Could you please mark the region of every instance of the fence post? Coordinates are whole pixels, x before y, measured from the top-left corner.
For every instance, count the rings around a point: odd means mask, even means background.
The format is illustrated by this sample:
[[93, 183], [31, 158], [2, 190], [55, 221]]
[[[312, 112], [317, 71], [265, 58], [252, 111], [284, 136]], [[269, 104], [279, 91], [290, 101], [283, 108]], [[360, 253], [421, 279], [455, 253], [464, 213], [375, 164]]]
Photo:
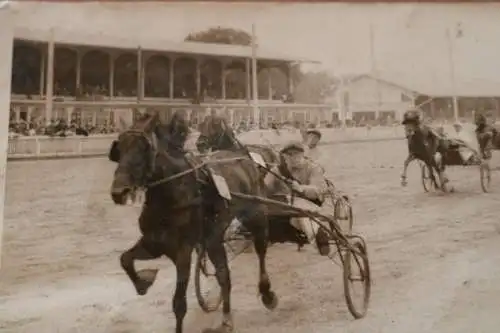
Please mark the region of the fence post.
[[35, 155], [37, 158], [40, 154], [41, 150], [40, 144], [40, 141], [37, 135], [35, 138]]
[[81, 138], [77, 137], [78, 143], [78, 155], [82, 156], [83, 154], [83, 142], [84, 138]]

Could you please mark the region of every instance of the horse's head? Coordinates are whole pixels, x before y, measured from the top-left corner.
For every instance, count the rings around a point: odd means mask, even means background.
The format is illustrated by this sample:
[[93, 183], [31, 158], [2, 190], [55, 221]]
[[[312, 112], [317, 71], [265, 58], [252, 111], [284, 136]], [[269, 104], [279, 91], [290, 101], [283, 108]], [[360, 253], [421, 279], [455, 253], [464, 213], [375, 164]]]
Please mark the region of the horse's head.
[[413, 122], [409, 122], [404, 124], [405, 131], [405, 135], [407, 139], [411, 139], [412, 138], [418, 133], [421, 131], [420, 126], [418, 123]]
[[404, 125], [405, 130], [405, 134], [408, 140], [409, 139], [413, 137], [413, 136], [419, 132], [420, 132], [420, 115], [417, 111], [413, 110], [406, 111], [403, 117], [402, 125]]
[[184, 113], [176, 112], [171, 119], [168, 124], [159, 126], [157, 132], [160, 138], [160, 141], [168, 146], [167, 148], [183, 152], [185, 144], [188, 138], [190, 131], [189, 122]]
[[200, 152], [204, 152], [210, 148], [219, 150], [232, 148], [234, 144], [232, 140], [231, 141], [232, 135], [231, 130], [224, 119], [217, 115], [209, 115], [203, 122], [199, 127], [200, 135], [196, 143], [197, 147]]
[[135, 122], [131, 127], [120, 134], [117, 140], [113, 142], [109, 156], [111, 160], [117, 162], [118, 164], [114, 174], [111, 190], [111, 195], [114, 203], [123, 205], [126, 203], [129, 196], [133, 195], [136, 189], [146, 186], [155, 169], [155, 161], [158, 150], [158, 140], [156, 130], [159, 123], [159, 119], [158, 114], [150, 115], [146, 114]]

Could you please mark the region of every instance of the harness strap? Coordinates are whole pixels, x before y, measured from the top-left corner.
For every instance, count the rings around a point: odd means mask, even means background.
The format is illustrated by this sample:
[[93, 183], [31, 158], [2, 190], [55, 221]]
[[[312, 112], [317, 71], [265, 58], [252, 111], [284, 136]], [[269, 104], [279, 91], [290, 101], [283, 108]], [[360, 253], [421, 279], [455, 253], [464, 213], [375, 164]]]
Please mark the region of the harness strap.
[[208, 165], [219, 164], [237, 161], [246, 159], [246, 157], [236, 157], [234, 158], [230, 158], [218, 160], [215, 161], [211, 160], [203, 161], [202, 163], [192, 167], [192, 168], [181, 172], [176, 174], [169, 177], [167, 177], [151, 183], [146, 186], [149, 187], [153, 187], [170, 181], [184, 176], [196, 171]]

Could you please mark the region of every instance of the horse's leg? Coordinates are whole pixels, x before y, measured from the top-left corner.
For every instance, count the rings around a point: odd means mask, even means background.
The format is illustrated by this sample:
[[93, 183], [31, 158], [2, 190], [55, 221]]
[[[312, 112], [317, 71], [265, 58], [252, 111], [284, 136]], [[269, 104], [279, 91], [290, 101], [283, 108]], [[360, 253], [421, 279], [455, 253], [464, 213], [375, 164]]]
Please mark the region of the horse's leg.
[[[432, 176], [433, 182], [436, 189], [440, 189], [444, 191], [446, 190], [446, 184], [448, 181], [448, 179], [445, 173], [445, 168], [444, 157], [441, 152], [436, 152], [433, 157], [429, 162], [430, 171], [434, 169], [437, 173], [440, 181], [440, 185], [437, 183], [434, 176]], [[431, 174], [433, 174], [432, 171]]]
[[409, 165], [415, 158], [413, 154], [409, 153], [409, 154], [406, 159], [405, 159], [403, 168], [403, 172], [401, 176], [401, 184], [402, 186], [406, 186], [407, 184], [407, 169]]
[[233, 218], [226, 208], [218, 213], [214, 226], [206, 242], [206, 248], [208, 256], [215, 268], [216, 276], [219, 285], [221, 289], [221, 293], [223, 305], [223, 316], [221, 325], [217, 328], [214, 329], [210, 328], [204, 330], [204, 333], [229, 333], [233, 331], [234, 327], [231, 309], [230, 299], [232, 286], [229, 267], [225, 248], [223, 242], [224, 242], [225, 226], [232, 221]]
[[138, 295], [145, 295], [150, 286], [154, 283], [158, 270], [156, 269], [148, 269], [137, 271], [135, 269], [134, 260], [150, 260], [159, 258], [163, 253], [160, 246], [144, 234], [133, 247], [123, 253], [120, 257], [121, 266], [129, 277], [137, 291]]
[[268, 243], [268, 233], [269, 233], [267, 217], [264, 208], [258, 206], [254, 208], [251, 218], [247, 220], [248, 228], [251, 232], [253, 236], [254, 245], [259, 261], [259, 292], [261, 295], [261, 299], [266, 308], [271, 310], [275, 309], [278, 303], [278, 297], [271, 289], [271, 284], [266, 267], [266, 258]]
[[176, 254], [172, 254], [166, 253], [172, 260], [175, 263], [177, 276], [176, 287], [172, 302], [173, 311], [176, 318], [176, 333], [183, 333], [183, 321], [187, 312], [187, 304], [186, 293], [188, 286], [190, 277], [192, 252], [194, 245], [187, 243], [181, 245]]

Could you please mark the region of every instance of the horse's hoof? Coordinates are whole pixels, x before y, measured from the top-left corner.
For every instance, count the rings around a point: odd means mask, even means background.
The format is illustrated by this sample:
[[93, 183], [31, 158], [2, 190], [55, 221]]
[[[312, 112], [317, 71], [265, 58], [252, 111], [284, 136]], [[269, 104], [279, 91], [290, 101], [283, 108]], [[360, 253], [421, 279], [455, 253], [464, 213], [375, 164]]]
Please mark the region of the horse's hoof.
[[261, 295], [261, 299], [265, 307], [269, 310], [274, 310], [277, 306], [279, 301], [277, 296], [273, 291], [269, 291], [267, 294], [263, 294]]
[[138, 295], [142, 296], [145, 295], [154, 282], [156, 278], [158, 271], [157, 269], [145, 269], [137, 272], [137, 274], [139, 278], [138, 282], [135, 284]]

